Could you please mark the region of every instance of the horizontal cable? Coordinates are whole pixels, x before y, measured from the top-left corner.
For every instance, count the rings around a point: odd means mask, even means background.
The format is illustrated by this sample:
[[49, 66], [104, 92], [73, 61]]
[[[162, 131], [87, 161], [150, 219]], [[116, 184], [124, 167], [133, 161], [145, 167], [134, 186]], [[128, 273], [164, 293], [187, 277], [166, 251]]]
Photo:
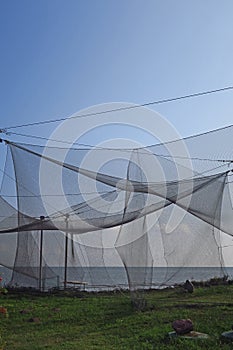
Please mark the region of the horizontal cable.
[[[84, 147], [88, 147], [87, 149], [85, 148], [77, 148], [73, 147], [68, 149], [73, 150], [87, 150], [91, 149], [102, 150], [117, 151], [128, 152], [132, 152], [137, 151], [138, 154], [142, 154], [155, 156], [168, 158], [181, 159], [186, 159], [202, 161], [217, 162], [232, 163], [233, 161], [232, 159], [217, 159], [209, 158], [191, 157], [193, 156], [188, 157], [176, 155], [169, 155], [159, 154], [152, 152], [150, 148], [154, 147], [153, 146], [149, 146], [141, 148], [110, 148], [97, 146], [75, 142], [76, 143], [71, 143], [66, 141], [54, 139], [38, 136], [33, 135], [10, 132], [9, 135], [12, 134], [19, 136], [22, 136], [28, 138], [32, 138], [44, 140], [48, 141], [61, 143], [78, 146]], [[42, 147], [46, 147], [48, 146], [29, 144], [22, 144], [26, 146]], [[58, 148], [59, 150], [59, 147], [51, 146], [51, 148]]]
[[[225, 87], [217, 89], [204, 91], [191, 94], [184, 95], [177, 97], [170, 98], [158, 100], [150, 102], [137, 105], [130, 106], [117, 108], [98, 112], [86, 113], [82, 114], [78, 114], [74, 116], [70, 117], [69, 119], [84, 118], [84, 117], [95, 116], [122, 111], [134, 109], [142, 107], [145, 107], [153, 105], [166, 103], [171, 102], [179, 101], [185, 99], [203, 96], [226, 91], [233, 90], [233, 86], [227, 86], [229, 87]], [[61, 118], [53, 119], [42, 121], [17, 125], [13, 126], [2, 127], [0, 131], [5, 131], [11, 129], [26, 127], [31, 126], [46, 125], [44, 124], [54, 123], [67, 120], [67, 116], [66, 118]]]

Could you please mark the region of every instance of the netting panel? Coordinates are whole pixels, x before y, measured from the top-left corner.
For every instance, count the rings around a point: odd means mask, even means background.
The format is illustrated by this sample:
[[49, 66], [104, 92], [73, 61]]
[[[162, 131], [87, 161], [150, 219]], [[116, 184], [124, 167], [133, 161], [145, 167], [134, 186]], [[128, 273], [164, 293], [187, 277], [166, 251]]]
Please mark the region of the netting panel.
[[[8, 155], [8, 160], [12, 156], [14, 172], [11, 176], [16, 182], [17, 203], [10, 203], [6, 197], [0, 197], [1, 216], [0, 221], [0, 264], [13, 269], [12, 283], [24, 283], [37, 287], [39, 279], [50, 280], [58, 278], [63, 282], [64, 278], [87, 281], [92, 285], [116, 285], [127, 278], [130, 290], [133, 291], [156, 284], [172, 284], [184, 277], [183, 268], [214, 267], [219, 269], [218, 275], [222, 274], [223, 261], [220, 238], [223, 232], [233, 236], [231, 192], [232, 192], [230, 163], [233, 156], [233, 128], [229, 127], [221, 130], [186, 139], [185, 144], [191, 159], [180, 157], [179, 152], [184, 140], [179, 140], [166, 144], [157, 145], [135, 150], [121, 150], [114, 161], [115, 150], [107, 149], [65, 149], [53, 148], [46, 150], [39, 146], [8, 143], [11, 151]], [[9, 188], [9, 180], [4, 176], [1, 192], [6, 194]], [[40, 234], [42, 230], [44, 235], [43, 253], [41, 258]], [[166, 271], [157, 276], [155, 266], [166, 267]], [[124, 272], [120, 278], [117, 268], [123, 268]], [[86, 162], [91, 151], [93, 162]], [[63, 268], [66, 260], [68, 271], [66, 275]], [[8, 257], [4, 252], [8, 247], [11, 251]], [[66, 235], [68, 235], [68, 245], [65, 251]]]

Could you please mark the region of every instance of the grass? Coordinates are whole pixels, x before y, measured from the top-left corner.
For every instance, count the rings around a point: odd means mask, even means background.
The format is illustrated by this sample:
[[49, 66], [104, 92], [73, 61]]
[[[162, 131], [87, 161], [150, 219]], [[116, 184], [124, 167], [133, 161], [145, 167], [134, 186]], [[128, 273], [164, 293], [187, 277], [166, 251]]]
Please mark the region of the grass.
[[[197, 288], [194, 294], [182, 294], [179, 289], [146, 292], [145, 296], [149, 308], [143, 312], [134, 310], [130, 301], [129, 294], [111, 294], [53, 295], [37, 296], [22, 294], [16, 294], [0, 295], [0, 306], [7, 307], [9, 318], [0, 315], [0, 334], [5, 344], [3, 350], [38, 350], [47, 349], [51, 350], [96, 349], [122, 350], [133, 349], [137, 350], [152, 349], [162, 350], [167, 349], [181, 350], [192, 349], [209, 349], [214, 350], [225, 349], [232, 349], [232, 344], [223, 343], [220, 338], [221, 333], [232, 328], [233, 321], [233, 285]], [[186, 340], [182, 339], [168, 340], [166, 334], [172, 330], [171, 321], [181, 318], [189, 318], [193, 320], [195, 330], [212, 335], [208, 340]], [[28, 319], [38, 317], [40, 322], [29, 322]], [[20, 313], [24, 309], [26, 313]]]

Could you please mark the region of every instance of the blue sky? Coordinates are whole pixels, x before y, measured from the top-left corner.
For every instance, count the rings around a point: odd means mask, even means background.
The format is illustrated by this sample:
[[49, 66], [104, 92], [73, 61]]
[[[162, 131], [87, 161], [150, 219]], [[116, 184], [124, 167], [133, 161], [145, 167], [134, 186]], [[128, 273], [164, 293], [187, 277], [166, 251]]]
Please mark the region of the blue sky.
[[[92, 105], [113, 102], [125, 102], [140, 103], [233, 85], [233, 23], [232, 19], [233, 5], [232, 0], [197, 0], [193, 1], [181, 0], [126, 0], [87, 0], [83, 1], [73, 0], [64, 1], [58, 0], [0, 0], [0, 41], [1, 47], [0, 64], [1, 128], [10, 126], [60, 117], [67, 117], [73, 113]], [[153, 107], [172, 123], [183, 137], [229, 124], [233, 122], [233, 91], [208, 96], [160, 105]], [[30, 134], [48, 136], [57, 124], [49, 126], [17, 129], [13, 131]], [[114, 133], [121, 137], [122, 129], [115, 128]], [[22, 141], [29, 141], [24, 138], [12, 138]], [[150, 144], [151, 138], [143, 142]]]
[[[0, 0], [0, 128], [22, 124], [69, 116], [78, 111], [93, 105], [112, 102], [143, 103], [233, 85], [233, 0], [227, 0], [67, 0]], [[154, 106], [153, 108], [169, 120], [183, 137], [221, 127], [233, 123], [233, 90], [212, 95]], [[92, 144], [107, 137], [124, 137], [131, 133], [131, 138], [140, 139], [149, 146], [154, 140], [149, 135], [145, 135], [132, 129], [113, 126], [97, 135], [92, 133], [83, 138], [83, 142]], [[45, 126], [15, 129], [16, 132], [48, 137], [58, 123]], [[19, 137], [12, 135], [10, 139], [25, 142], [38, 142], [36, 140]], [[4, 162], [1, 156], [0, 169]]]

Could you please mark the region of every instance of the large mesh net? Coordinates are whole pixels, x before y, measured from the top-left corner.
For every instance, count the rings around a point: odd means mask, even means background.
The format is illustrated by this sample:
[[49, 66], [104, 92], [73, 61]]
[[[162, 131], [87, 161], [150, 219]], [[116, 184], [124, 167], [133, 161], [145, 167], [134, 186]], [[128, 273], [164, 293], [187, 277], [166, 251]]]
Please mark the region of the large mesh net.
[[[70, 283], [87, 283], [89, 289], [129, 288], [133, 293], [154, 286], [171, 285], [189, 278], [209, 278], [215, 276], [222, 276], [224, 272], [224, 241], [233, 234], [231, 191], [232, 191], [233, 127], [228, 127], [204, 134], [171, 142], [138, 149], [115, 149], [72, 147], [68, 148], [39, 146], [5, 141], [8, 149], [1, 189], [0, 206], [1, 210], [0, 223], [0, 264], [11, 271], [10, 284], [24, 285], [42, 289], [53, 287], [60, 283], [66, 286]], [[179, 151], [185, 147], [185, 155]]]

